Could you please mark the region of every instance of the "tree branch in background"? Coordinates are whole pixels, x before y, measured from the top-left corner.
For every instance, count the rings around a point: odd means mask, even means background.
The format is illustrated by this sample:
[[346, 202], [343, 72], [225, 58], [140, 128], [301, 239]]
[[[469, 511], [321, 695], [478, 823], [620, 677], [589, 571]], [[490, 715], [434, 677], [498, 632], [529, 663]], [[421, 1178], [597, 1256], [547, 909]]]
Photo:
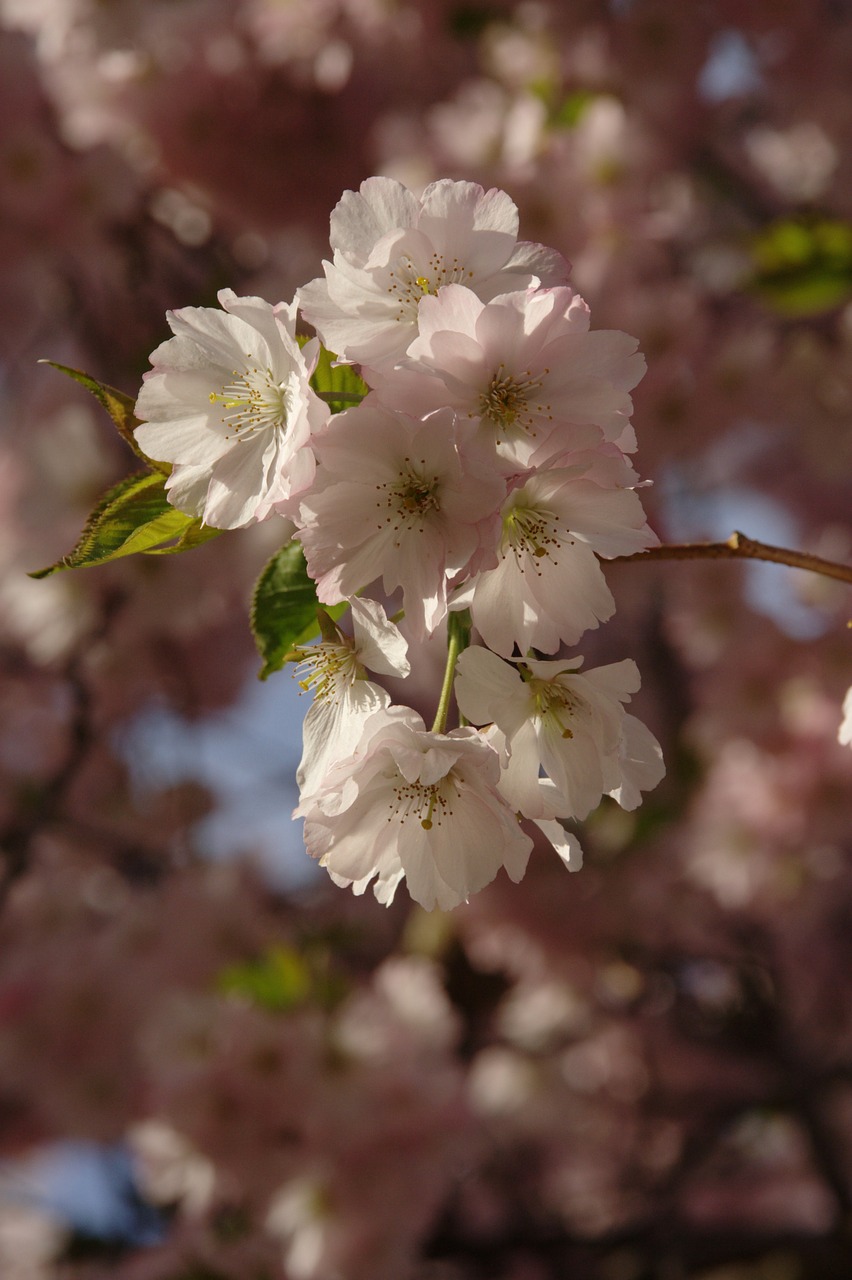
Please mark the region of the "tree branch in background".
[[631, 555], [615, 558], [625, 560], [714, 559], [757, 559], [803, 569], [852, 584], [852, 567], [827, 560], [812, 554], [773, 546], [750, 538], [736, 530], [725, 542], [666, 544]]

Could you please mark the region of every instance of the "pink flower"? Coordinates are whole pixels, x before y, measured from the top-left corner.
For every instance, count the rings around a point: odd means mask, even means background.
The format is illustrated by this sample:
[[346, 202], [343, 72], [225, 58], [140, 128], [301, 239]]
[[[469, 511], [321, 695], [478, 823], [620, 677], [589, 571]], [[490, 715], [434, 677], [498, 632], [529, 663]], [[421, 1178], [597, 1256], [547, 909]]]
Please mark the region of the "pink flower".
[[595, 628], [613, 614], [614, 604], [596, 555], [611, 557], [636, 552], [656, 544], [657, 538], [647, 525], [639, 498], [631, 486], [638, 479], [622, 454], [609, 445], [601, 451], [570, 456], [562, 466], [535, 472], [510, 493], [502, 509], [503, 526], [497, 567], [481, 572], [454, 595], [453, 607], [470, 607], [473, 621], [488, 647], [509, 658], [516, 644], [523, 654], [531, 648], [554, 654], [562, 643], [574, 644], [585, 630]]
[[633, 446], [630, 391], [642, 377], [646, 366], [634, 339], [618, 331], [589, 331], [589, 310], [584, 300], [567, 287], [507, 293], [486, 303], [462, 285], [450, 284], [422, 301], [419, 311], [419, 335], [411, 344], [400, 368], [374, 379], [378, 396], [392, 407], [422, 415], [444, 404], [480, 424], [480, 436], [504, 461], [504, 470], [514, 471], [542, 465], [560, 453], [594, 447], [604, 439]]
[[428, 185], [420, 199], [401, 184], [388, 178], [374, 177], [362, 182], [359, 193], [346, 191], [331, 216], [332, 263], [324, 262], [325, 279], [316, 278], [298, 292], [299, 306], [327, 347], [343, 358], [372, 368], [389, 367], [398, 361], [417, 334], [418, 310], [422, 299], [447, 284], [462, 282], [479, 297], [487, 300], [508, 289], [524, 288], [532, 283], [559, 284], [567, 282], [569, 266], [559, 253], [541, 245], [517, 241], [519, 211], [506, 193], [495, 188], [486, 192], [477, 184], [442, 180]]
[[334, 880], [361, 894], [373, 879], [376, 899], [389, 904], [400, 881], [405, 877], [411, 897], [427, 909], [452, 909], [489, 883], [503, 866], [515, 882], [522, 878], [533, 842], [521, 831], [514, 814], [496, 790], [501, 768], [496, 750], [473, 728], [456, 729], [448, 734], [427, 732], [421, 718], [409, 708], [396, 707], [376, 713], [367, 724], [358, 753], [339, 763], [328, 773], [325, 786], [295, 811], [305, 818], [305, 840], [308, 852], [325, 866]]
[[838, 740], [841, 745], [852, 745], [852, 688], [847, 690], [842, 707], [842, 720], [838, 730]]
[[458, 658], [455, 691], [461, 711], [474, 724], [495, 723], [505, 736], [508, 757], [500, 786], [511, 806], [531, 819], [585, 818], [606, 793], [630, 810], [641, 802], [640, 791], [654, 788], [665, 773], [659, 744], [640, 721], [626, 713], [623, 705], [639, 687], [639, 673], [632, 659], [578, 673], [582, 659], [507, 663], [483, 647], [467, 648]]
[[406, 642], [398, 628], [389, 621], [383, 607], [373, 600], [355, 597], [350, 601], [354, 636], [347, 636], [329, 620], [325, 630], [332, 632], [319, 643], [299, 647], [301, 684], [304, 689], [313, 689], [315, 697], [303, 723], [304, 752], [296, 775], [302, 798], [316, 790], [332, 764], [354, 752], [359, 744], [365, 722], [377, 710], [390, 705], [390, 697], [383, 688], [366, 678], [366, 669], [388, 676], [407, 677], [410, 671]]
[[236, 528], [267, 517], [277, 504], [306, 488], [313, 478], [316, 463], [310, 445], [312, 433], [328, 419], [329, 410], [308, 385], [318, 351], [315, 341], [301, 351], [295, 339], [295, 304], [273, 306], [259, 298], [238, 298], [230, 289], [218, 294], [222, 309], [189, 307], [167, 314], [174, 336], [155, 350], [136, 405], [137, 416], [147, 421], [134, 432], [141, 448], [149, 457], [174, 464], [165, 488], [174, 506], [219, 528]]
[[406, 616], [416, 635], [432, 632], [446, 614], [448, 578], [463, 571], [483, 544], [492, 544], [499, 524], [497, 513], [505, 492], [505, 481], [486, 470], [461, 433], [457, 433], [453, 412], [441, 409], [422, 421], [388, 411], [370, 398], [357, 407], [335, 416], [315, 444], [320, 465], [314, 486], [302, 497], [300, 507], [301, 539], [320, 601], [331, 604], [349, 598], [380, 577], [388, 594], [402, 586]]

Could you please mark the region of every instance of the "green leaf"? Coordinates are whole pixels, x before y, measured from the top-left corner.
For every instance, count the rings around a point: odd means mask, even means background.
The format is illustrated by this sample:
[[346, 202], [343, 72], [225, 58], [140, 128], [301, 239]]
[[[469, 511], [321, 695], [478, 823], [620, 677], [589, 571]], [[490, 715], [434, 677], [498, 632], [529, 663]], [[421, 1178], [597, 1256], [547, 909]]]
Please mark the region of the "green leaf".
[[852, 223], [826, 218], [786, 218], [775, 222], [763, 229], [750, 243], [754, 271], [747, 288], [778, 312], [793, 317], [816, 315], [841, 305], [852, 296]]
[[218, 975], [217, 986], [221, 994], [236, 994], [262, 1008], [275, 1012], [283, 1012], [306, 1002], [311, 995], [313, 984], [311, 971], [305, 960], [295, 949], [283, 946], [273, 946], [257, 960], [228, 966]]
[[217, 975], [216, 988], [222, 995], [234, 995], [270, 1012], [285, 1013], [309, 1003], [327, 1009], [334, 1008], [347, 995], [348, 985], [342, 974], [336, 971], [327, 946], [309, 940], [298, 945], [273, 944], [255, 958], [229, 965]]
[[90, 375], [50, 360], [44, 360], [39, 363], [44, 363], [67, 375], [90, 391], [108, 413], [122, 438], [136, 455], [149, 466], [162, 473], [168, 475], [171, 469], [169, 464], [155, 461], [147, 457], [141, 450], [133, 434], [134, 428], [140, 424], [140, 420], [135, 416], [135, 400], [124, 393], [98, 381]]
[[[563, 99], [556, 108], [552, 115], [552, 124], [558, 128], [572, 129], [577, 126], [588, 108], [595, 101], [596, 95], [587, 90], [580, 89], [571, 93]], [[541, 92], [539, 96], [545, 97], [545, 102], [549, 99]]]
[[[294, 645], [306, 643], [320, 633], [315, 585], [308, 575], [303, 552], [299, 542], [292, 541], [279, 550], [266, 565], [256, 584], [251, 609], [251, 626], [258, 650], [264, 662], [258, 678], [265, 680], [269, 675], [283, 667], [288, 653]], [[331, 617], [339, 617], [348, 606], [344, 603], [324, 609]]]
[[[368, 393], [369, 388], [351, 365], [333, 365], [337, 357], [323, 347], [320, 351], [318, 362], [310, 381], [314, 390], [328, 401], [332, 412], [336, 413], [359, 402]], [[340, 396], [339, 400], [334, 398], [336, 392]]]
[[145, 554], [156, 555], [162, 555], [173, 554], [193, 549], [216, 537], [221, 536], [226, 530], [203, 524], [202, 519], [196, 518], [191, 520], [185, 529], [171, 545], [149, 547], [145, 550]]
[[141, 552], [184, 549], [177, 545], [170, 547], [166, 545], [183, 538], [199, 522], [170, 505], [165, 494], [165, 476], [155, 472], [130, 475], [104, 495], [89, 517], [73, 551], [54, 564], [28, 575], [39, 579], [67, 569], [95, 566], [133, 553]]

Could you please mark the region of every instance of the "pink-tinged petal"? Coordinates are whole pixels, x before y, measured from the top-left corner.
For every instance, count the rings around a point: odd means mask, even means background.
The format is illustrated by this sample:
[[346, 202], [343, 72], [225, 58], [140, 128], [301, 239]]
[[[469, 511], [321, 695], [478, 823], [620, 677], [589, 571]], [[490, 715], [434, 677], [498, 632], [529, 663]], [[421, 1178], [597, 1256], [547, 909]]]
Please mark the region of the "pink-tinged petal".
[[170, 325], [177, 336], [192, 340], [206, 353], [211, 361], [231, 371], [243, 372], [250, 364], [258, 362], [263, 369], [273, 362], [270, 346], [264, 336], [243, 318], [210, 308], [187, 307], [167, 314]]
[[533, 676], [542, 681], [552, 681], [558, 677], [574, 675], [579, 672], [584, 663], [584, 658], [578, 655], [570, 658], [548, 659], [536, 660], [526, 656], [523, 661], [525, 666]]
[[418, 317], [419, 336], [409, 353], [417, 360], [429, 352], [432, 338], [439, 332], [450, 330], [457, 335], [464, 335], [476, 342], [477, 324], [485, 305], [474, 291], [460, 284], [451, 283], [442, 287], [437, 294], [424, 297], [420, 305]]
[[510, 197], [504, 192], [493, 188], [487, 192], [475, 184], [444, 179], [431, 184], [424, 191], [418, 227], [430, 240], [448, 263], [457, 259], [477, 277], [484, 277], [500, 269], [508, 259], [516, 243], [518, 227], [518, 211]]
[[852, 745], [852, 686], [847, 691], [842, 706], [842, 719], [838, 731], [838, 742], [842, 745]]
[[551, 506], [571, 533], [588, 544], [598, 554], [608, 558], [635, 553], [657, 544], [657, 537], [647, 524], [640, 499], [633, 490], [606, 490], [584, 479], [570, 481], [551, 501]]
[[438, 873], [430, 843], [424, 831], [413, 833], [401, 853], [401, 861], [410, 897], [425, 910], [439, 909], [448, 912], [466, 901], [464, 895], [447, 884]]
[[185, 308], [168, 316], [175, 335], [153, 353], [154, 368], [145, 378], [137, 402], [137, 413], [144, 421], [137, 429], [139, 446], [153, 458], [171, 462], [178, 473], [184, 468], [207, 467], [206, 494], [200, 511], [201, 477], [177, 474], [166, 486], [170, 501], [181, 509], [202, 516], [208, 524], [226, 528], [238, 527], [264, 517], [295, 488], [307, 487], [313, 479], [315, 463], [308, 445], [312, 430], [326, 422], [330, 412], [310, 388], [308, 369], [293, 336], [295, 307], [282, 303], [276, 308], [258, 298], [239, 298], [227, 289], [220, 294], [224, 309]]
[[332, 765], [355, 752], [363, 736], [365, 721], [375, 712], [389, 706], [390, 699], [386, 691], [370, 681], [358, 680], [349, 688], [340, 689], [329, 698], [315, 698], [305, 717], [303, 724], [303, 754], [295, 776], [303, 797], [309, 796], [319, 788]]
[[266, 473], [275, 451], [274, 443], [261, 436], [246, 442], [243, 448], [232, 449], [217, 461], [212, 471], [205, 510], [205, 522], [219, 528], [236, 528], [252, 522], [257, 516], [262, 494], [268, 487]]
[[543, 358], [552, 362], [554, 370], [553, 384], [555, 388], [582, 386], [589, 381], [602, 381], [619, 391], [628, 392], [636, 386], [646, 371], [645, 357], [637, 350], [637, 339], [619, 331], [593, 330], [587, 333], [557, 333], [543, 350]]
[[475, 725], [494, 723], [508, 736], [518, 732], [529, 714], [529, 692], [516, 667], [504, 661], [494, 653], [480, 645], [471, 645], [461, 653], [457, 662], [454, 690], [459, 707], [464, 716]]
[[551, 844], [569, 871], [574, 872], [580, 870], [583, 864], [583, 852], [578, 840], [574, 835], [568, 832], [558, 820], [536, 820], [535, 824]]
[[[328, 848], [320, 856], [321, 863], [337, 875], [353, 881], [358, 881], [371, 876], [386, 858], [398, 859], [398, 834], [396, 822], [387, 822], [389, 807], [380, 788], [371, 786], [364, 791], [342, 817], [328, 824], [332, 833]], [[305, 840], [308, 851], [313, 857], [315, 845], [311, 840], [312, 822], [305, 820]], [[371, 839], [364, 839], [364, 831], [369, 831]]]
[[631, 695], [639, 690], [641, 683], [640, 674], [636, 663], [630, 658], [621, 661], [592, 669], [584, 673], [582, 678], [584, 683], [619, 701], [629, 701]]
[[140, 448], [148, 457], [156, 460], [193, 466], [205, 466], [209, 469], [230, 447], [224, 435], [212, 430], [202, 414], [183, 418], [174, 418], [164, 421], [144, 422], [134, 430], [134, 436]]
[[435, 535], [429, 536], [424, 532], [416, 539], [409, 539], [397, 546], [395, 560], [386, 565], [383, 575], [385, 589], [390, 595], [400, 585], [403, 590], [403, 606], [416, 636], [431, 635], [447, 614], [447, 579], [445, 546], [443, 538]]
[[519, 647], [524, 653], [531, 645], [524, 642], [528, 631], [535, 623], [535, 617], [519, 585], [519, 578], [513, 559], [504, 558], [496, 568], [480, 575], [475, 582], [469, 605], [474, 624], [488, 647], [504, 657], [512, 657], [517, 636], [520, 637]]
[[621, 777], [619, 785], [608, 792], [626, 810], [635, 809], [642, 802], [641, 792], [654, 789], [666, 773], [661, 746], [645, 724], [629, 713], [624, 718], [624, 729], [623, 740], [618, 753], [618, 764]]
[[151, 354], [150, 361], [153, 367], [143, 375], [143, 391], [149, 381], [156, 382], [164, 374], [184, 373], [189, 374], [194, 372], [203, 375], [203, 385], [205, 392], [209, 389], [210, 379], [222, 375], [230, 374], [233, 366], [233, 351], [230, 359], [225, 362], [213, 359], [193, 338], [183, 336], [174, 336], [160, 344]]
[[323, 263], [324, 279], [316, 279], [300, 290], [299, 301], [306, 318], [315, 325], [326, 346], [343, 359], [360, 364], [367, 379], [397, 364], [416, 335], [424, 297], [452, 284], [464, 284], [484, 300], [540, 282], [555, 286], [567, 282], [567, 265], [560, 255], [539, 245], [517, 245], [518, 213], [507, 193], [494, 189], [486, 192], [476, 184], [443, 180], [430, 185], [419, 200], [399, 184], [380, 178], [363, 183], [359, 193], [347, 192], [332, 215], [333, 262]]
[[549, 796], [541, 789], [540, 766], [541, 762], [536, 724], [532, 719], [526, 719], [508, 741], [507, 756], [499, 786], [501, 792], [514, 811], [533, 819], [552, 816], [552, 809], [548, 804]]
[[275, 472], [270, 479], [270, 488], [265, 505], [281, 506], [280, 514], [289, 516], [291, 507], [298, 511], [297, 505], [299, 497], [313, 482], [316, 472], [316, 458], [311, 448], [305, 447], [288, 458], [278, 454]]
[[[532, 844], [495, 788], [500, 769], [498, 755], [488, 739], [469, 727], [446, 735], [426, 732], [421, 719], [405, 708], [376, 712], [365, 724], [363, 739], [355, 753], [333, 766], [317, 794], [300, 805], [297, 813], [305, 818], [305, 841], [310, 854], [328, 869], [333, 878], [360, 893], [374, 878], [377, 899], [389, 902], [404, 871], [411, 895], [425, 907], [451, 909], [489, 882], [504, 865], [515, 879], [521, 876]], [[340, 791], [346, 792], [345, 802], [336, 798]]]
[[411, 667], [407, 656], [408, 644], [398, 627], [388, 619], [385, 609], [377, 602], [365, 597], [354, 597], [350, 603], [356, 652], [364, 666], [377, 674], [404, 678], [409, 675]]
[[535, 242], [519, 241], [504, 266], [507, 271], [521, 275], [528, 274], [538, 280], [542, 286], [548, 287], [569, 285], [570, 281], [571, 264], [563, 255], [556, 250]]
[[338, 417], [315, 443], [320, 462], [315, 485], [301, 500], [302, 539], [311, 576], [317, 581], [319, 599], [328, 603], [350, 596], [380, 577], [388, 594], [401, 585], [407, 616], [420, 636], [434, 628], [446, 613], [448, 576], [462, 571], [481, 547], [481, 525], [493, 520], [506, 486], [497, 476], [481, 474], [479, 457], [469, 461], [466, 453], [456, 448], [455, 418], [450, 410], [440, 410], [423, 421], [390, 412], [377, 402], [366, 402]]
[[571, 807], [569, 816], [582, 820], [600, 802], [605, 786], [604, 770], [601, 757], [588, 735], [575, 728], [573, 738], [566, 738], [560, 725], [546, 716], [542, 721], [539, 736], [539, 751], [542, 765], [559, 792], [568, 799]]
[[[179, 351], [174, 360], [166, 360], [146, 373], [136, 403], [136, 415], [146, 421], [163, 421], [189, 417], [211, 421], [210, 387], [223, 386], [232, 376], [230, 370], [221, 365], [213, 364], [195, 348], [199, 360], [194, 368]], [[189, 343], [173, 338], [159, 349], [167, 358], [174, 354], [168, 348], [189, 347]]]
[[472, 788], [461, 785], [452, 806], [452, 818], [434, 826], [428, 834], [430, 853], [441, 880], [457, 893], [459, 902], [464, 901], [490, 883], [507, 860], [513, 863], [522, 860], [524, 867], [533, 843], [521, 830], [511, 810], [498, 798], [476, 793]]
[[332, 213], [330, 241], [332, 248], [338, 250], [358, 266], [364, 266], [376, 241], [395, 229], [414, 226], [419, 212], [419, 203], [413, 193], [397, 181], [384, 177], [373, 177], [362, 182], [358, 193], [346, 190]]
[[279, 303], [273, 308], [263, 299], [256, 297], [238, 297], [231, 289], [223, 289], [216, 295], [223, 310], [238, 318], [262, 337], [273, 361], [278, 350], [283, 345], [291, 358], [297, 348], [295, 341], [296, 304]]
[[595, 555], [585, 544], [578, 542], [571, 546], [562, 546], [554, 558], [544, 557], [536, 561], [527, 555], [523, 589], [527, 595], [530, 620], [525, 630], [523, 652], [532, 647], [547, 653], [555, 653], [562, 643], [575, 644], [586, 630], [595, 629], [615, 612], [615, 603]]
[[170, 502], [178, 509], [196, 517], [204, 517], [208, 490], [210, 482], [210, 470], [208, 466], [179, 465], [175, 467], [166, 481], [165, 487]]

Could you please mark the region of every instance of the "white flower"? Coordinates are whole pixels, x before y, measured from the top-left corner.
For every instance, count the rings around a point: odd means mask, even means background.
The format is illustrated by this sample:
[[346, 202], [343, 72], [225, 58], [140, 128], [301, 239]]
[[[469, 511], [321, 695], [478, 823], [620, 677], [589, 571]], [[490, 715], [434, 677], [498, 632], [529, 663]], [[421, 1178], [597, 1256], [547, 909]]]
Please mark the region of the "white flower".
[[599, 452], [570, 456], [568, 465], [535, 472], [510, 493], [502, 509], [502, 530], [498, 565], [475, 576], [453, 596], [453, 608], [469, 607], [474, 624], [490, 649], [510, 658], [516, 644], [523, 654], [531, 648], [554, 654], [562, 643], [574, 644], [585, 630], [596, 627], [612, 615], [615, 605], [596, 556], [610, 557], [638, 552], [658, 542], [647, 524], [638, 495], [630, 487], [638, 479], [624, 457], [612, 446], [604, 446]]
[[318, 352], [315, 340], [301, 351], [295, 339], [296, 303], [273, 306], [259, 298], [238, 298], [231, 290], [222, 290], [218, 296], [223, 309], [187, 307], [167, 314], [174, 336], [155, 350], [136, 404], [137, 416], [146, 421], [134, 432], [141, 448], [149, 457], [174, 464], [166, 485], [170, 502], [181, 510], [219, 528], [236, 528], [267, 517], [279, 503], [310, 485], [316, 462], [310, 444], [312, 433], [328, 419], [329, 410], [308, 385]]
[[852, 687], [850, 687], [845, 696], [842, 708], [843, 718], [840, 726], [838, 730], [838, 740], [841, 745], [852, 745]]
[[430, 184], [419, 199], [402, 184], [385, 177], [373, 177], [362, 183], [359, 192], [346, 191], [331, 216], [332, 263], [324, 262], [325, 279], [317, 278], [298, 291], [299, 304], [306, 318], [315, 326], [325, 345], [344, 359], [374, 368], [393, 366], [417, 334], [418, 308], [423, 298], [449, 283], [461, 283], [486, 300], [510, 289], [524, 288], [533, 282], [547, 285], [567, 283], [569, 264], [555, 251], [538, 244], [517, 241], [519, 211], [506, 193], [496, 189], [486, 191], [474, 183], [443, 180]]
[[358, 753], [332, 767], [321, 790], [295, 811], [305, 818], [305, 840], [308, 852], [325, 866], [336, 883], [349, 886], [359, 895], [375, 879], [374, 892], [379, 901], [390, 902], [401, 879], [405, 876], [411, 897], [425, 908], [453, 909], [491, 881], [502, 866], [516, 882], [523, 876], [532, 843], [496, 789], [501, 767], [495, 749], [474, 728], [457, 729], [447, 734], [428, 732], [419, 716], [409, 708], [395, 707], [377, 713], [368, 721]]
[[406, 677], [410, 672], [405, 639], [378, 602], [356, 597], [350, 601], [354, 635], [349, 637], [329, 621], [325, 629], [332, 633], [320, 643], [296, 649], [301, 661], [296, 673], [304, 690], [314, 689], [314, 700], [303, 723], [303, 755], [296, 775], [302, 799], [315, 792], [333, 763], [353, 753], [360, 742], [365, 722], [377, 710], [390, 706], [390, 698], [385, 690], [365, 677], [366, 669], [389, 676]]
[[638, 352], [636, 340], [619, 331], [589, 331], [589, 310], [582, 298], [567, 287], [510, 292], [485, 303], [466, 287], [452, 284], [423, 299], [419, 311], [419, 336], [412, 342], [398, 370], [374, 378], [377, 395], [390, 406], [420, 416], [444, 404], [480, 424], [480, 435], [513, 471], [539, 466], [563, 452], [594, 447], [604, 439], [633, 447], [635, 442], [628, 420], [633, 407], [629, 393], [646, 370], [644, 359]]
[[457, 434], [453, 412], [443, 409], [422, 421], [393, 413], [369, 398], [355, 408], [335, 416], [315, 444], [320, 464], [314, 485], [301, 501], [299, 533], [320, 601], [330, 604], [349, 598], [381, 576], [388, 595], [401, 585], [406, 616], [417, 636], [432, 632], [446, 614], [448, 577], [462, 572], [484, 543], [493, 544], [499, 524], [498, 510], [505, 493], [505, 481], [482, 470], [480, 459]]
[[461, 712], [474, 724], [495, 723], [505, 736], [508, 756], [499, 787], [514, 808], [527, 817], [548, 822], [556, 818], [585, 818], [606, 793], [614, 798], [629, 810], [640, 804], [640, 790], [653, 789], [665, 774], [660, 746], [644, 725], [625, 711], [623, 705], [639, 687], [639, 674], [634, 661], [628, 660], [579, 673], [580, 659], [508, 663], [479, 646], [466, 649], [459, 657], [454, 689]]

